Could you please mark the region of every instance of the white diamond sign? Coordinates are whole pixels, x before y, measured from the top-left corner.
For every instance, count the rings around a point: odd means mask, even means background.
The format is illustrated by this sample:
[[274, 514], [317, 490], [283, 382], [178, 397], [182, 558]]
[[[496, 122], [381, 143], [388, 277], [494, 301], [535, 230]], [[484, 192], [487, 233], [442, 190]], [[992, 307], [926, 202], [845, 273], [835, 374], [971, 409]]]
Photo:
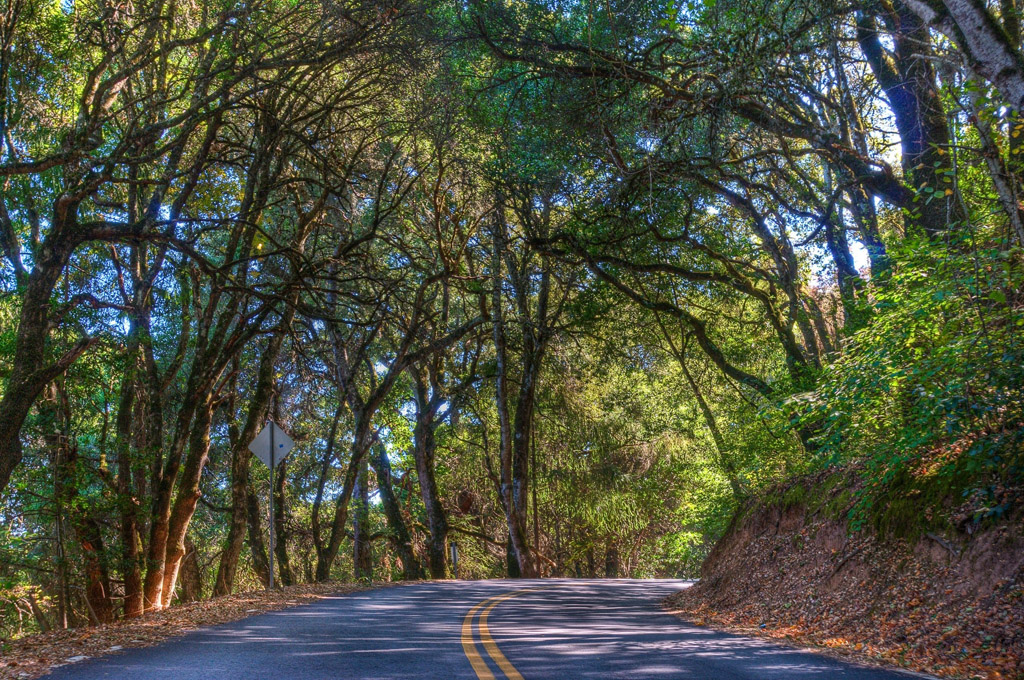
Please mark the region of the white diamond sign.
[[284, 459], [294, 446], [293, 442], [281, 428], [272, 421], [266, 425], [249, 446], [250, 450], [268, 467], [272, 467]]

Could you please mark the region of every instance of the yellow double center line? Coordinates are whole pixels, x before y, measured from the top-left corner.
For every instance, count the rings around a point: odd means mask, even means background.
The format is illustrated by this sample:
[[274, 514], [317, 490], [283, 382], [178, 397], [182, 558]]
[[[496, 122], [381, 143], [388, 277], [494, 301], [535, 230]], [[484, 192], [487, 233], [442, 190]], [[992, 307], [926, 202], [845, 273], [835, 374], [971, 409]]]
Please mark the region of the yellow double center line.
[[527, 593], [534, 592], [543, 588], [534, 588], [515, 591], [492, 597], [477, 604], [463, 618], [461, 640], [464, 651], [479, 680], [496, 680], [483, 656], [479, 652], [473, 635], [473, 622], [479, 613], [478, 624], [479, 636], [486, 653], [501, 670], [508, 680], [524, 680], [522, 676], [501, 652], [491, 635], [488, 626], [488, 619], [491, 612], [501, 602]]

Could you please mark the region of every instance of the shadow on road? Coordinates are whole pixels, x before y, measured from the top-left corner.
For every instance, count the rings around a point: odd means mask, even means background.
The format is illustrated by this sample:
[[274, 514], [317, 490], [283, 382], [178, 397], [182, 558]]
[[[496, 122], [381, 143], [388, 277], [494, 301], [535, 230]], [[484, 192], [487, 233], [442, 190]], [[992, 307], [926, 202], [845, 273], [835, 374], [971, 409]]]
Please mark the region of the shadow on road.
[[[704, 680], [772, 680], [831, 677], [840, 680], [884, 680], [901, 677], [895, 673], [845, 664], [822, 656], [687, 625], [660, 609], [660, 599], [686, 584], [678, 581], [559, 580], [531, 581], [439, 582], [402, 586], [327, 598], [319, 602], [202, 630], [151, 648], [139, 649], [58, 669], [49, 677], [59, 679], [131, 678], [135, 680], [192, 680], [212, 678], [323, 680], [329, 678], [401, 678], [476, 679], [460, 644], [463, 618], [472, 606], [497, 594], [525, 588], [542, 588], [499, 604], [490, 615], [489, 631], [511, 663], [526, 679], [697, 678]], [[495, 678], [503, 677], [494, 666]]]

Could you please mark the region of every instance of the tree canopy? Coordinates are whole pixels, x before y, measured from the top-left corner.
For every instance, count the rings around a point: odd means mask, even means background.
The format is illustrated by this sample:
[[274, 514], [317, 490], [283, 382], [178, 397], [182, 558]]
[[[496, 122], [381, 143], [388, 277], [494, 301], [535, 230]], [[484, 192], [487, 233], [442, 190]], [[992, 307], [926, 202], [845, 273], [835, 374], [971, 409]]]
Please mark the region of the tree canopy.
[[[1021, 476], [1024, 368], [1022, 268], [1024, 249], [1024, 56], [1018, 0], [665, 0], [447, 2], [443, 0], [2, 0], [0, 38], [0, 636], [125, 618], [267, 582], [272, 548], [280, 582], [451, 577], [448, 546], [459, 543], [459, 576], [692, 576], [741, 501], [789, 477], [837, 465], [861, 471], [871, 482], [849, 512], [861, 522], [893, 492], [927, 487], [988, 498], [974, 520], [1007, 512], [996, 488]], [[297, 447], [275, 470], [274, 539], [268, 536], [268, 471], [248, 449], [269, 418], [289, 432]]]

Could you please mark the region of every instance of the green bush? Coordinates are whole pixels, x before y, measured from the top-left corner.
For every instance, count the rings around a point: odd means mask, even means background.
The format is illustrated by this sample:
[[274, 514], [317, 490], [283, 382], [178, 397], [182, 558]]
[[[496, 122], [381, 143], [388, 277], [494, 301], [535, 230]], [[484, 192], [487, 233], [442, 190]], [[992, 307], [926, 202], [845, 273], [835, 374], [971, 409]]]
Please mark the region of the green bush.
[[1020, 477], [1024, 413], [1024, 316], [1020, 309], [1019, 251], [975, 251], [970, 238], [947, 244], [912, 242], [893, 255], [893, 270], [887, 280], [873, 289], [874, 316], [870, 324], [849, 338], [840, 357], [824, 369], [815, 393], [806, 400], [805, 421], [820, 425], [818, 464], [863, 463], [868, 482], [862, 503], [874, 504], [884, 492], [932, 478], [942, 481], [942, 488], [965, 495], [992, 482]]

